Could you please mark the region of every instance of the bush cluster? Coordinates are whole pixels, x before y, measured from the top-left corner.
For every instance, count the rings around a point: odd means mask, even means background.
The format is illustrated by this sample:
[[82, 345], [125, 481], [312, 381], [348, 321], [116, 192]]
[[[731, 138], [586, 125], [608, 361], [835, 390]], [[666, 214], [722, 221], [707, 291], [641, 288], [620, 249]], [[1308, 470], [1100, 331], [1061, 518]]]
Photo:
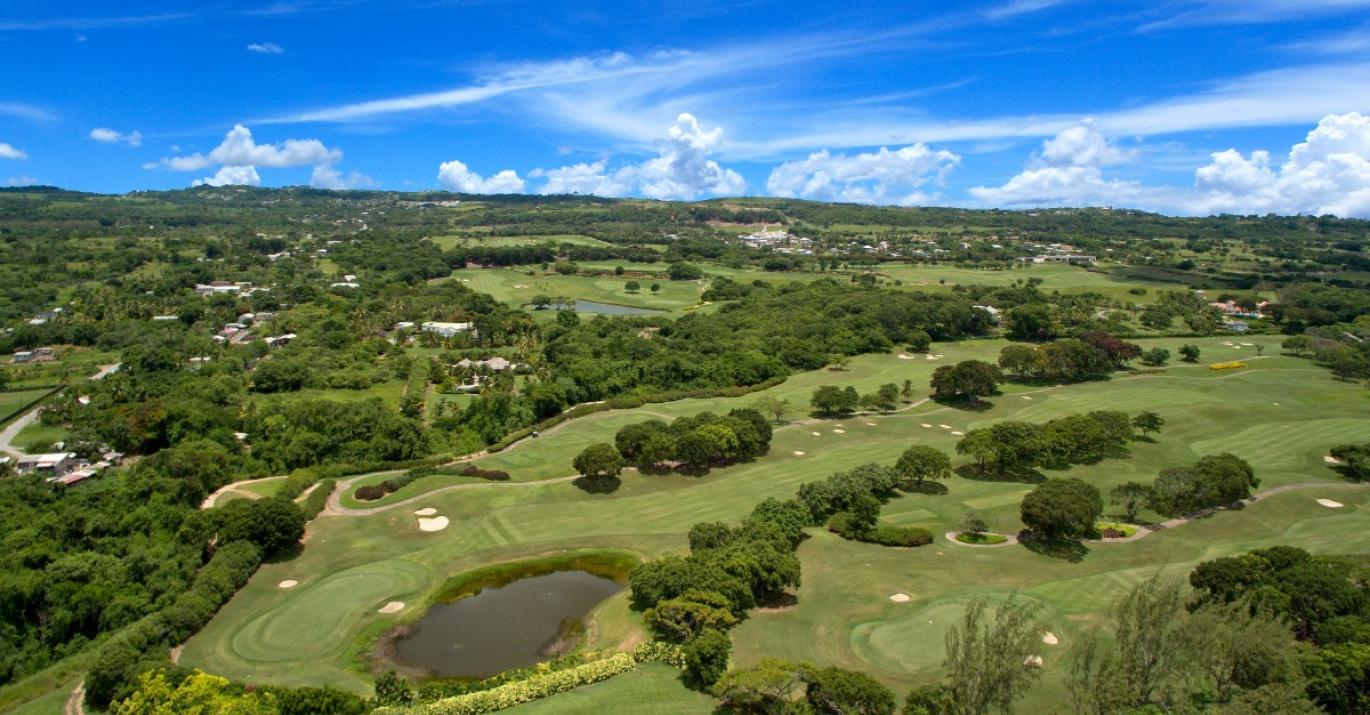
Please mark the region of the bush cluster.
[[373, 711], [373, 715], [481, 715], [571, 690], [578, 687], [602, 681], [633, 670], [638, 663], [631, 654], [622, 653], [571, 668], [533, 676], [525, 680], [505, 684], [494, 688], [409, 707], [399, 706], [382, 707]]

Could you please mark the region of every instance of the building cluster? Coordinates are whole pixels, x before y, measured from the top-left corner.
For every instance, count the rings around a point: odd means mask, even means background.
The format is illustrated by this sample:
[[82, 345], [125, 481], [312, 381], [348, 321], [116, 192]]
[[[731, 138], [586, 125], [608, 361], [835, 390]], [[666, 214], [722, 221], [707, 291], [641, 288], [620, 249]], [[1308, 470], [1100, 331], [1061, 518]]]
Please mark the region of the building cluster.
[[[93, 462], [79, 457], [76, 452], [62, 451], [42, 454], [25, 454], [13, 460], [15, 471], [22, 475], [39, 475], [49, 482], [70, 485], [95, 476], [110, 467], [117, 465], [124, 458], [121, 453], [110, 451], [104, 452], [99, 459]], [[0, 465], [11, 461], [10, 456], [0, 457]], [[59, 450], [63, 443], [58, 443]]]
[[749, 234], [739, 235], [739, 240], [745, 245], [752, 248], [769, 248], [778, 253], [812, 255], [813, 240], [794, 236], [782, 229], [770, 229], [767, 225], [763, 225], [762, 229]]

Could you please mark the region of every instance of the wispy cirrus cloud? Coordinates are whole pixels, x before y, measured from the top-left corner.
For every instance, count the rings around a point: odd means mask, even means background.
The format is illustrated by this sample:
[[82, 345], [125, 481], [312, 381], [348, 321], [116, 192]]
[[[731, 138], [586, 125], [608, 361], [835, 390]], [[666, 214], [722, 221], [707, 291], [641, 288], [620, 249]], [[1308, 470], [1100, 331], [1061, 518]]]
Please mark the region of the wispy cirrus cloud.
[[1169, 8], [1170, 14], [1164, 18], [1143, 24], [1138, 30], [1145, 32], [1179, 28], [1223, 24], [1253, 24], [1308, 19], [1315, 16], [1331, 15], [1362, 10], [1370, 8], [1370, 0], [1227, 0], [1190, 0], [1162, 8]]
[[14, 102], [0, 101], [0, 115], [16, 117], [36, 122], [43, 122], [55, 120], [56, 116], [47, 110], [34, 105], [20, 102]]
[[26, 20], [0, 20], [0, 31], [86, 30], [161, 24], [182, 21], [195, 18], [194, 13], [161, 13], [163, 14], [75, 17], [60, 17]]
[[283, 54], [285, 51], [281, 45], [273, 42], [268, 42], [264, 43], [252, 43], [247, 45], [246, 48], [249, 52], [260, 54], [265, 54], [276, 55]]

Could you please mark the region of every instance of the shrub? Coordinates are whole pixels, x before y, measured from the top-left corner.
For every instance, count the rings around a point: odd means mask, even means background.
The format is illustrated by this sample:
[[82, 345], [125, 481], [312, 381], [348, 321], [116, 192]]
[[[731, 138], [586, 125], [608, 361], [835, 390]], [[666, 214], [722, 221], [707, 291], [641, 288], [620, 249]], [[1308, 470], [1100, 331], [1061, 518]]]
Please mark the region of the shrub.
[[373, 715], [479, 715], [496, 711], [571, 690], [577, 687], [602, 681], [633, 670], [637, 665], [632, 655], [621, 653], [616, 655], [572, 668], [534, 676], [522, 681], [513, 682], [494, 688], [409, 707], [400, 706], [382, 707], [372, 711]]
[[916, 547], [930, 544], [933, 540], [933, 534], [926, 529], [916, 527], [879, 526], [864, 540], [869, 542], [887, 546], [906, 547]]
[[462, 476], [466, 476], [495, 481], [506, 481], [510, 479], [510, 475], [506, 472], [501, 470], [489, 470], [478, 467], [472, 464], [465, 464], [458, 473]]
[[683, 645], [655, 640], [640, 644], [633, 649], [632, 654], [635, 661], [639, 663], [646, 662], [661, 662], [682, 669], [686, 666], [686, 659]]
[[1209, 370], [1217, 370], [1238, 369], [1247, 367], [1247, 363], [1240, 361], [1229, 361], [1225, 362], [1213, 363], [1209, 365]]
[[366, 485], [355, 490], [354, 496], [357, 500], [366, 501], [371, 501], [380, 499], [389, 493], [382, 485]]

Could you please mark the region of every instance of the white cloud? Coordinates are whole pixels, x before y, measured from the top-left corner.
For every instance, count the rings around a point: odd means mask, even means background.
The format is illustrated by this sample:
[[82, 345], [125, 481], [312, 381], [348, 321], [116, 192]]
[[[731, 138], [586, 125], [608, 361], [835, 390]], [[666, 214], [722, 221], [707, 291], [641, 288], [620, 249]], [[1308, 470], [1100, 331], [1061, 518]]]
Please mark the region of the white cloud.
[[247, 45], [246, 49], [250, 52], [262, 54], [269, 54], [278, 55], [284, 53], [284, 49], [277, 43], [268, 42], [266, 43], [252, 43]]
[[207, 154], [196, 153], [183, 156], [164, 157], [156, 163], [143, 164], [144, 168], [164, 168], [176, 171], [196, 171], [219, 165], [219, 170], [212, 176], [197, 180], [194, 185], [208, 185], [215, 186], [233, 184], [260, 185], [260, 178], [257, 168], [283, 168], [312, 165], [314, 169], [312, 181], [327, 184], [329, 188], [347, 186], [349, 182], [368, 182], [369, 178], [355, 173], [345, 178], [332, 166], [343, 159], [343, 153], [335, 148], [328, 148], [318, 139], [290, 139], [274, 144], [258, 144], [247, 127], [239, 124], [227, 133], [223, 141]]
[[1197, 170], [1195, 186], [1199, 195], [1193, 198], [1192, 210], [1202, 213], [1229, 213], [1332, 214], [1345, 217], [1370, 217], [1370, 117], [1353, 112], [1324, 117], [1303, 142], [1292, 147], [1287, 161], [1277, 168], [1272, 168], [1268, 151], [1255, 151], [1248, 157], [1234, 150], [1214, 153], [1209, 164]]
[[694, 115], [682, 112], [668, 131], [667, 138], [659, 144], [659, 156], [642, 164], [638, 171], [642, 193], [649, 197], [661, 199], [692, 199], [701, 194], [716, 195], [738, 195], [745, 189], [745, 180], [736, 171], [722, 167], [718, 162], [707, 157], [722, 143], [723, 127], [705, 130]]
[[525, 187], [525, 182], [515, 171], [507, 169], [486, 178], [472, 171], [461, 161], [454, 160], [440, 163], [438, 178], [443, 187], [451, 191], [474, 194], [499, 194], [522, 193]]
[[221, 167], [213, 176], [195, 180], [191, 186], [225, 186], [236, 185], [259, 186], [261, 182], [260, 178], [254, 166], [226, 166]]
[[876, 204], [894, 204], [908, 206], [928, 203], [936, 198], [922, 192], [921, 188], [930, 183], [940, 184], [961, 161], [959, 156], [947, 150], [934, 150], [920, 143], [891, 151], [883, 146], [876, 152], [832, 155], [826, 149], [809, 155], [806, 159], [783, 163], [773, 170], [767, 182], [767, 191], [777, 196]]
[[[1167, 18], [1145, 24], [1139, 29], [1146, 31], [1219, 24], [1244, 24], [1274, 22], [1292, 19], [1301, 20], [1316, 16], [1358, 11], [1370, 7], [1370, 0], [1301, 0], [1294, 2], [1287, 0], [1189, 0], [1187, 8]], [[1167, 9], [1171, 6], [1161, 5]]]
[[[1071, 163], [1068, 156], [1047, 160], [1045, 147], [1066, 134], [1044, 143], [1044, 151], [1029, 162], [1029, 166], [999, 187], [975, 187], [969, 192], [982, 205], [1001, 207], [1062, 206], [1124, 206], [1168, 213], [1203, 215], [1218, 213], [1336, 215], [1344, 217], [1370, 218], [1370, 117], [1355, 112], [1325, 116], [1303, 141], [1291, 148], [1286, 163], [1274, 166], [1269, 150], [1257, 150], [1245, 155], [1234, 149], [1211, 153], [1209, 163], [1196, 169], [1193, 187], [1152, 186], [1106, 176], [1102, 170], [1112, 155], [1095, 153], [1094, 163]], [[1098, 138], [1088, 137], [1077, 146], [1098, 147]], [[1090, 156], [1089, 151], [1069, 156]]]
[[374, 188], [379, 186], [379, 182], [368, 176], [354, 171], [345, 176], [338, 170], [331, 165], [321, 164], [315, 166], [311, 174], [310, 185], [315, 188], [336, 190]]
[[631, 164], [609, 171], [607, 159], [553, 169], [535, 169], [528, 176], [547, 180], [537, 191], [544, 194], [577, 193], [605, 196], [621, 196], [637, 192], [655, 199], [693, 199], [703, 195], [715, 196], [738, 195], [744, 191], [747, 183], [738, 172], [724, 167], [710, 157], [721, 144], [723, 135], [722, 126], [707, 131], [694, 115], [682, 112], [668, 129], [665, 137], [656, 141], [658, 156], [636, 164]]
[[1129, 160], [1136, 154], [1120, 148], [1101, 133], [1095, 121], [1085, 120], [1061, 131], [1043, 143], [1041, 151], [1033, 156], [1024, 170], [999, 187], [975, 187], [970, 190], [971, 195], [985, 204], [998, 207], [1043, 206], [1072, 206], [1129, 205], [1147, 191], [1135, 182], [1107, 179], [1101, 168]]
[[120, 132], [109, 128], [100, 127], [91, 130], [89, 134], [89, 138], [98, 142], [105, 143], [125, 143], [132, 147], [140, 147], [142, 143], [142, 136], [140, 132], [135, 130], [126, 134]]
[[42, 184], [38, 178], [26, 175], [6, 178], [5, 186], [14, 187], [33, 186]]
[[7, 143], [0, 142], [0, 159], [19, 160], [28, 158], [27, 153]]

